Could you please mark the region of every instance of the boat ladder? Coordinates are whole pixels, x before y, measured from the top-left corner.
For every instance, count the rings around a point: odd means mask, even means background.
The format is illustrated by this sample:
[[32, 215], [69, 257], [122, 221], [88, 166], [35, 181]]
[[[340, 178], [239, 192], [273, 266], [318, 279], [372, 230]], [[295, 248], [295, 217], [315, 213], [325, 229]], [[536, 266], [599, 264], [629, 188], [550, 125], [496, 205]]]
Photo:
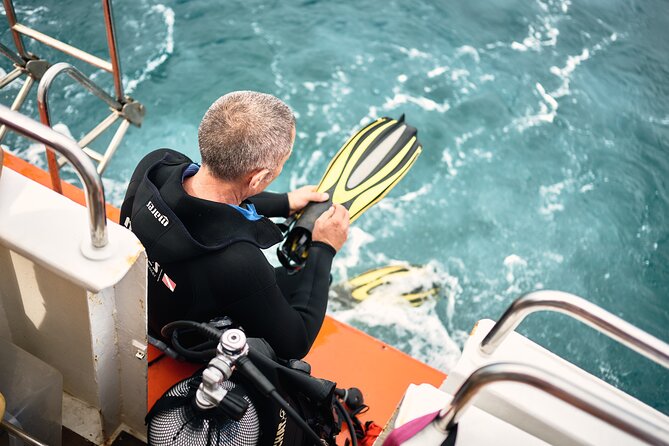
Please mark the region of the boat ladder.
[[[476, 337], [469, 346], [465, 345], [464, 357], [452, 371], [442, 389], [455, 395], [451, 404], [440, 412], [440, 420], [434, 422], [443, 432], [457, 423], [458, 413], [470, 405], [472, 397], [491, 382], [512, 381], [539, 389], [649, 444], [669, 444], [669, 424], [666, 418], [639, 402], [609, 393], [605, 386], [581, 378], [576, 367], [563, 369], [568, 379], [533, 366], [546, 354], [525, 347], [531, 341], [521, 341], [513, 332], [528, 315], [540, 311], [558, 312], [580, 321], [662, 366], [669, 369], [669, 345], [661, 340], [600, 307], [578, 296], [561, 291], [541, 290], [521, 295], [506, 310], [497, 322], [485, 321], [484, 329], [480, 327], [471, 334]], [[572, 439], [567, 440], [553, 427], [551, 416], [532, 418], [537, 405], [551, 411], [553, 419], [561, 419], [568, 413], [556, 406], [540, 406], [548, 401], [525, 392], [521, 393], [510, 390], [485, 391], [477, 406], [529, 433], [541, 436], [547, 441], [577, 441]], [[552, 367], [559, 365], [559, 358], [544, 357]], [[500, 348], [507, 340], [509, 344], [508, 348]], [[578, 441], [586, 441], [579, 436]]]
[[[520, 430], [518, 435], [530, 435], [547, 443], [572, 444], [602, 444], [617, 435], [614, 431], [605, 433], [597, 431], [596, 437], [564, 433], [562, 428], [556, 426], [556, 420], [594, 429], [597, 425], [580, 415], [578, 409], [616, 428], [645, 443], [669, 445], [669, 424], [667, 417], [616, 389], [607, 390], [608, 383], [599, 384], [585, 372], [572, 365], [566, 367], [560, 364], [561, 358], [550, 359], [551, 352], [542, 353], [543, 349], [534, 349], [530, 341], [512, 333], [528, 315], [538, 311], [551, 311], [565, 314], [582, 322], [666, 368], [669, 368], [669, 348], [668, 344], [581, 297], [566, 292], [543, 290], [521, 295], [507, 309], [497, 323], [487, 320], [479, 321], [463, 351], [463, 356], [453, 369], [440, 390], [453, 396], [441, 410], [431, 424], [432, 428], [420, 432], [410, 444], [438, 444], [429, 435], [443, 439], [458, 422], [465, 411], [476, 401], [477, 411], [471, 415], [479, 422], [486, 420], [500, 427], [503, 421]], [[531, 387], [541, 392], [527, 391], [517, 387], [487, 386], [498, 382], [511, 382]], [[417, 399], [407, 404], [408, 409], [428, 404], [426, 399]], [[547, 393], [572, 408], [553, 403], [540, 393]], [[512, 429], [504, 432], [517, 440]], [[555, 366], [563, 367], [560, 374], [555, 373]], [[417, 390], [411, 398], [421, 398]], [[499, 348], [506, 340], [509, 345]]]
[[669, 345], [655, 337], [596, 305], [580, 297], [566, 292], [547, 290], [542, 290], [523, 295], [515, 300], [507, 309], [499, 320], [481, 342], [479, 347], [482, 353], [490, 356], [517, 326], [530, 314], [539, 311], [550, 311], [562, 313], [584, 323], [662, 366], [669, 369]]
[[[0, 52], [12, 62], [14, 69], [0, 79], [0, 89], [8, 85], [20, 76], [25, 75], [26, 79], [11, 105], [11, 110], [18, 111], [25, 101], [34, 83], [39, 82], [37, 97], [40, 119], [43, 124], [51, 127], [51, 117], [49, 111], [48, 92], [55, 78], [64, 73], [108, 105], [112, 112], [77, 142], [86, 154], [98, 163], [97, 172], [102, 174], [131, 124], [140, 128], [146, 108], [141, 103], [124, 94], [121, 73], [121, 69], [115, 31], [111, 0], [102, 0], [107, 43], [111, 60], [104, 60], [75, 47], [22, 24], [17, 21], [13, 0], [3, 0], [7, 19], [15, 47], [15, 51], [0, 43]], [[113, 97], [75, 67], [65, 62], [51, 64], [26, 50], [22, 37], [27, 37], [112, 74], [114, 86]], [[57, 159], [52, 147], [47, 144], [47, 160], [53, 189], [62, 193], [60, 181], [59, 169], [66, 161]], [[121, 122], [104, 153], [98, 153], [87, 146], [113, 125], [120, 118]], [[6, 126], [0, 126], [0, 142], [4, 137], [7, 130]]]

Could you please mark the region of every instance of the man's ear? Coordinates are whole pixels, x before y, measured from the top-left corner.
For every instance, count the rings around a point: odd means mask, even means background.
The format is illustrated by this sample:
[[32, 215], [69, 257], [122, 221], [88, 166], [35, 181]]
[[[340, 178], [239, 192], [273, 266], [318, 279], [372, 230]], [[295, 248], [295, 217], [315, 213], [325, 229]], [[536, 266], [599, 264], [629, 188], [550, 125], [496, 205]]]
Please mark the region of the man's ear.
[[261, 169], [252, 173], [248, 180], [249, 187], [252, 191], [256, 191], [264, 189], [266, 180], [270, 174], [269, 169]]

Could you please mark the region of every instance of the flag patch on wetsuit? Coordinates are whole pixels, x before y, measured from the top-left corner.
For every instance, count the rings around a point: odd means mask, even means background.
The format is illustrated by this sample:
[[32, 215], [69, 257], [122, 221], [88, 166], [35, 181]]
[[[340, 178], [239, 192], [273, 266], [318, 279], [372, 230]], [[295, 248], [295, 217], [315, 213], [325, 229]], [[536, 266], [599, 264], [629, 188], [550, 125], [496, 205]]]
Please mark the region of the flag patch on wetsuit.
[[176, 283], [170, 279], [167, 275], [168, 274], [163, 273], [162, 277], [162, 281], [167, 287], [170, 291], [174, 292], [176, 287]]

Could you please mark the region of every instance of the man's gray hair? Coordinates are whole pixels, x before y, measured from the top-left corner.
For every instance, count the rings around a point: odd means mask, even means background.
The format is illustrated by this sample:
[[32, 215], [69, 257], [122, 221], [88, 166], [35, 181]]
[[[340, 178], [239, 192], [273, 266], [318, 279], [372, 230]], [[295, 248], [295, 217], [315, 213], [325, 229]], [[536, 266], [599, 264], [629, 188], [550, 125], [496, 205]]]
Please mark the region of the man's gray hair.
[[198, 132], [198, 140], [203, 164], [207, 166], [216, 177], [227, 180], [236, 180], [257, 169], [265, 169], [274, 170], [288, 155], [292, 146], [292, 133], [295, 126], [295, 118], [290, 108], [283, 102], [272, 95], [250, 91], [239, 91], [226, 94], [212, 104], [201, 121]]

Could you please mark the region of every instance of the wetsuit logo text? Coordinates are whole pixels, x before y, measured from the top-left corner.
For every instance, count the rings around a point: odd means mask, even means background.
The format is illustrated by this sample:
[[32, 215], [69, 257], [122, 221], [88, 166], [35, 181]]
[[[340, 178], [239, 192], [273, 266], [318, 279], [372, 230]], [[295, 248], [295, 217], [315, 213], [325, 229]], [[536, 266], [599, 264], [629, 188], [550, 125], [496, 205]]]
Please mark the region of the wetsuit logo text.
[[286, 412], [282, 409], [280, 409], [279, 416], [281, 420], [278, 424], [276, 436], [272, 446], [279, 446], [283, 445], [287, 420], [286, 416]]
[[146, 205], [147, 208], [151, 213], [158, 221], [160, 223], [164, 226], [167, 226], [169, 223], [169, 219], [164, 215], [159, 212], [153, 203], [149, 200]]

